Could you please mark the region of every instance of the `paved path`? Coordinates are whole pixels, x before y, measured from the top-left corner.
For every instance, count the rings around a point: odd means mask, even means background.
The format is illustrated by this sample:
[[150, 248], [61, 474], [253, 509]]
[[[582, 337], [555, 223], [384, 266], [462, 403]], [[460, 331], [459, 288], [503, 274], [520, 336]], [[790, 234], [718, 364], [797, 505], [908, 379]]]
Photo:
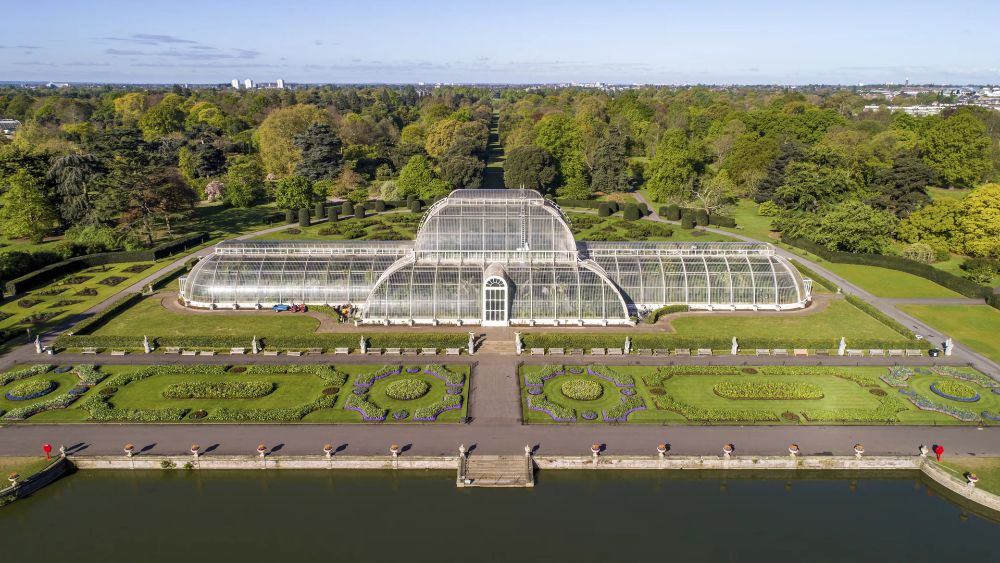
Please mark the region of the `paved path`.
[[[842, 277], [814, 262], [775, 245], [777, 255], [787, 259], [793, 259], [804, 265], [838, 285], [843, 293], [856, 295], [910, 329], [939, 346], [946, 338], [938, 330], [899, 310], [887, 299], [877, 297]], [[1000, 380], [1000, 365], [985, 356], [966, 347], [956, 340], [954, 344], [953, 356]], [[651, 213], [648, 217], [655, 221], [673, 224], [680, 222], [670, 221], [659, 216], [656, 209], [645, 200], [641, 193], [635, 191], [634, 196], [641, 203], [646, 203]], [[723, 235], [747, 242], [763, 242], [748, 236], [709, 227], [701, 227], [707, 231]]]

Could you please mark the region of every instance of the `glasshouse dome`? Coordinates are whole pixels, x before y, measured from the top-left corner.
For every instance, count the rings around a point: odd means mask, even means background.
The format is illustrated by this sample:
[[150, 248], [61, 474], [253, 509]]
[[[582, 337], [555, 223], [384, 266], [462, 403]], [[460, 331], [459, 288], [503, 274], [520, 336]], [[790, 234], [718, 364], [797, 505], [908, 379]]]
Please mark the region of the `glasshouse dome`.
[[186, 306], [216, 308], [262, 308], [279, 304], [350, 305], [360, 322], [381, 324], [584, 325], [628, 324], [636, 314], [666, 305], [685, 304], [696, 310], [780, 310], [802, 308], [810, 302], [810, 280], [803, 280], [796, 269], [765, 243], [576, 242], [563, 211], [533, 190], [457, 190], [432, 205], [422, 218], [415, 241], [225, 241], [181, 280], [181, 294]]

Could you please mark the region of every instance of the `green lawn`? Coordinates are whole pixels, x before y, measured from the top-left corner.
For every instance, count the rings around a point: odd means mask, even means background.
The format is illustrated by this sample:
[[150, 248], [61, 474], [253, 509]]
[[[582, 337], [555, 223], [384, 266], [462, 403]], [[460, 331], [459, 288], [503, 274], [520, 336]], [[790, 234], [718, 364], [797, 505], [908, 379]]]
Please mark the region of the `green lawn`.
[[[880, 377], [889, 373], [886, 367], [798, 367], [768, 366], [753, 368], [734, 366], [668, 366], [658, 367], [619, 366], [554, 366], [525, 365], [519, 369], [524, 418], [530, 423], [572, 422], [579, 423], [604, 423], [609, 410], [628, 397], [641, 398], [640, 408], [628, 415], [628, 422], [666, 424], [964, 424], [960, 420], [944, 413], [920, 409]], [[931, 383], [954, 379], [950, 374], [922, 368], [920, 374], [910, 370], [907, 376], [908, 388], [937, 403], [961, 410], [1000, 412], [1000, 397], [974, 383], [966, 383], [980, 391], [981, 399], [974, 406], [940, 397], [928, 391]], [[716, 387], [731, 383], [750, 389], [773, 385], [795, 390], [805, 386], [822, 390], [819, 398], [795, 398], [794, 394], [773, 399], [733, 399], [722, 397]], [[565, 396], [563, 384], [577, 380], [593, 381], [603, 387], [601, 396], [591, 400], [575, 400]], [[612, 376], [613, 382], [592, 372]], [[546, 377], [541, 384], [531, 375]], [[547, 412], [531, 406], [546, 408]]]
[[627, 221], [619, 216], [615, 216], [602, 218], [593, 213], [569, 212], [570, 225], [576, 239], [587, 241], [669, 241], [677, 242], [698, 241], [704, 242], [733, 241], [731, 237], [708, 232], [698, 229], [683, 229], [678, 225], [672, 225], [649, 220]]
[[363, 219], [349, 217], [332, 224], [324, 222], [305, 227], [295, 226], [282, 231], [262, 235], [253, 238], [264, 240], [411, 240], [415, 238], [416, 229], [422, 215], [405, 210], [375, 215], [371, 215]]
[[709, 313], [678, 317], [672, 320], [672, 325], [679, 335], [695, 337], [717, 337], [721, 335], [743, 337], [764, 335], [777, 339], [787, 339], [791, 342], [804, 337], [811, 339], [830, 339], [830, 348], [836, 348], [841, 337], [846, 337], [849, 343], [852, 339], [884, 339], [905, 341], [898, 333], [842, 299], [833, 299], [825, 310], [815, 314], [789, 315], [762, 312], [752, 315], [728, 316], [724, 313]]
[[959, 200], [961, 199], [972, 190], [966, 189], [938, 188], [931, 187], [927, 190], [932, 199], [932, 200], [936, 200], [946, 199]]
[[992, 493], [1000, 495], [1000, 458], [994, 457], [971, 457], [967, 456], [957, 457], [950, 456], [947, 452], [942, 459], [941, 465], [954, 471], [957, 477], [961, 478], [967, 473], [975, 473], [979, 479], [977, 487]]
[[114, 336], [136, 335], [137, 339], [144, 335], [170, 337], [190, 335], [205, 336], [235, 336], [259, 334], [313, 334], [319, 326], [319, 320], [306, 315], [288, 312], [276, 313], [270, 311], [234, 313], [222, 311], [181, 313], [168, 310], [161, 304], [162, 295], [155, 295], [141, 301], [115, 317], [95, 331], [94, 335]]
[[836, 263], [821, 261], [821, 265], [878, 297], [891, 298], [962, 298], [962, 295], [924, 278], [896, 270], [872, 266]]
[[748, 199], [739, 199], [736, 205], [723, 211], [723, 214], [733, 217], [737, 224], [737, 228], [729, 228], [715, 227], [723, 230], [741, 234], [761, 241], [774, 242], [779, 238], [778, 233], [771, 229], [773, 217], [763, 217], [758, 214], [758, 204]]
[[174, 231], [183, 233], [198, 232], [208, 232], [211, 238], [226, 238], [251, 232], [284, 223], [284, 213], [276, 208], [271, 204], [247, 208], [230, 207], [222, 203], [201, 203], [195, 209], [193, 215], [181, 219], [174, 224]]
[[985, 305], [900, 305], [900, 309], [959, 341], [995, 361], [1000, 363], [1000, 310]]
[[[43, 455], [35, 457], [11, 456], [0, 456], [0, 488], [5, 488], [10, 484], [6, 477], [14, 472], [19, 473], [21, 481], [22, 480], [40, 471], [52, 463], [52, 461], [48, 461]], [[55, 445], [52, 447], [56, 448], [59, 446]], [[59, 455], [54, 450], [54, 454]]]

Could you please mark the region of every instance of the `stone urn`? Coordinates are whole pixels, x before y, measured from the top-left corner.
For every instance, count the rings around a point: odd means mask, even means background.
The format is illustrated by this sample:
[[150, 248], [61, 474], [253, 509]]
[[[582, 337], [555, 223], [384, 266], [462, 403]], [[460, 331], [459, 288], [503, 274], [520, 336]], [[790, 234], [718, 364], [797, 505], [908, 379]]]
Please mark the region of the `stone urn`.
[[788, 446], [788, 450], [790, 457], [794, 459], [799, 453], [800, 449], [798, 445], [793, 443]]
[[18, 480], [20, 476], [17, 472], [13, 472], [8, 475], [8, 480], [12, 486], [16, 485]]
[[261, 443], [257, 446], [256, 450], [260, 458], [264, 458], [266, 454], [267, 449], [265, 443]]
[[920, 445], [919, 449], [919, 453], [920, 457], [925, 458], [926, 458], [930, 450], [929, 449], [926, 445]]
[[590, 450], [591, 450], [592, 454], [595, 458], [600, 455], [601, 449], [601, 445], [596, 443], [591, 446]]
[[401, 451], [401, 450], [400, 446], [396, 444], [392, 444], [389, 449], [390, 455], [391, 453], [392, 458], [396, 458], [400, 455]]
[[968, 483], [970, 487], [975, 487], [979, 479], [978, 476], [974, 473], [969, 473], [966, 477]]
[[135, 448], [134, 444], [130, 443], [127, 443], [123, 448], [123, 450], [126, 456], [130, 458], [134, 455]]
[[855, 457], [859, 459], [861, 459], [862, 456], [865, 450], [864, 445], [859, 443], [854, 445], [854, 449]]
[[334, 448], [332, 444], [327, 443], [323, 447], [323, 451], [327, 459], [331, 459], [334, 451]]
[[729, 459], [735, 450], [734, 444], [730, 443], [723, 446], [722, 452], [723, 450], [723, 456], [725, 459]]
[[656, 450], [658, 454], [661, 459], [664, 457], [668, 450], [667, 445], [666, 443], [661, 443], [657, 446]]

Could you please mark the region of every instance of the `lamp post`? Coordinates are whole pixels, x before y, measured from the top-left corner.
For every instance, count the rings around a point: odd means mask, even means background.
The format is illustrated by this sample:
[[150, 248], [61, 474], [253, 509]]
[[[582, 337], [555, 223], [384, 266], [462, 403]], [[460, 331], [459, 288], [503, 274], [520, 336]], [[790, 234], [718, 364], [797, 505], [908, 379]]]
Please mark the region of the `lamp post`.
[[861, 459], [864, 453], [865, 449], [863, 445], [864, 444], [859, 443], [854, 445], [854, 450], [855, 456], [857, 459]]

